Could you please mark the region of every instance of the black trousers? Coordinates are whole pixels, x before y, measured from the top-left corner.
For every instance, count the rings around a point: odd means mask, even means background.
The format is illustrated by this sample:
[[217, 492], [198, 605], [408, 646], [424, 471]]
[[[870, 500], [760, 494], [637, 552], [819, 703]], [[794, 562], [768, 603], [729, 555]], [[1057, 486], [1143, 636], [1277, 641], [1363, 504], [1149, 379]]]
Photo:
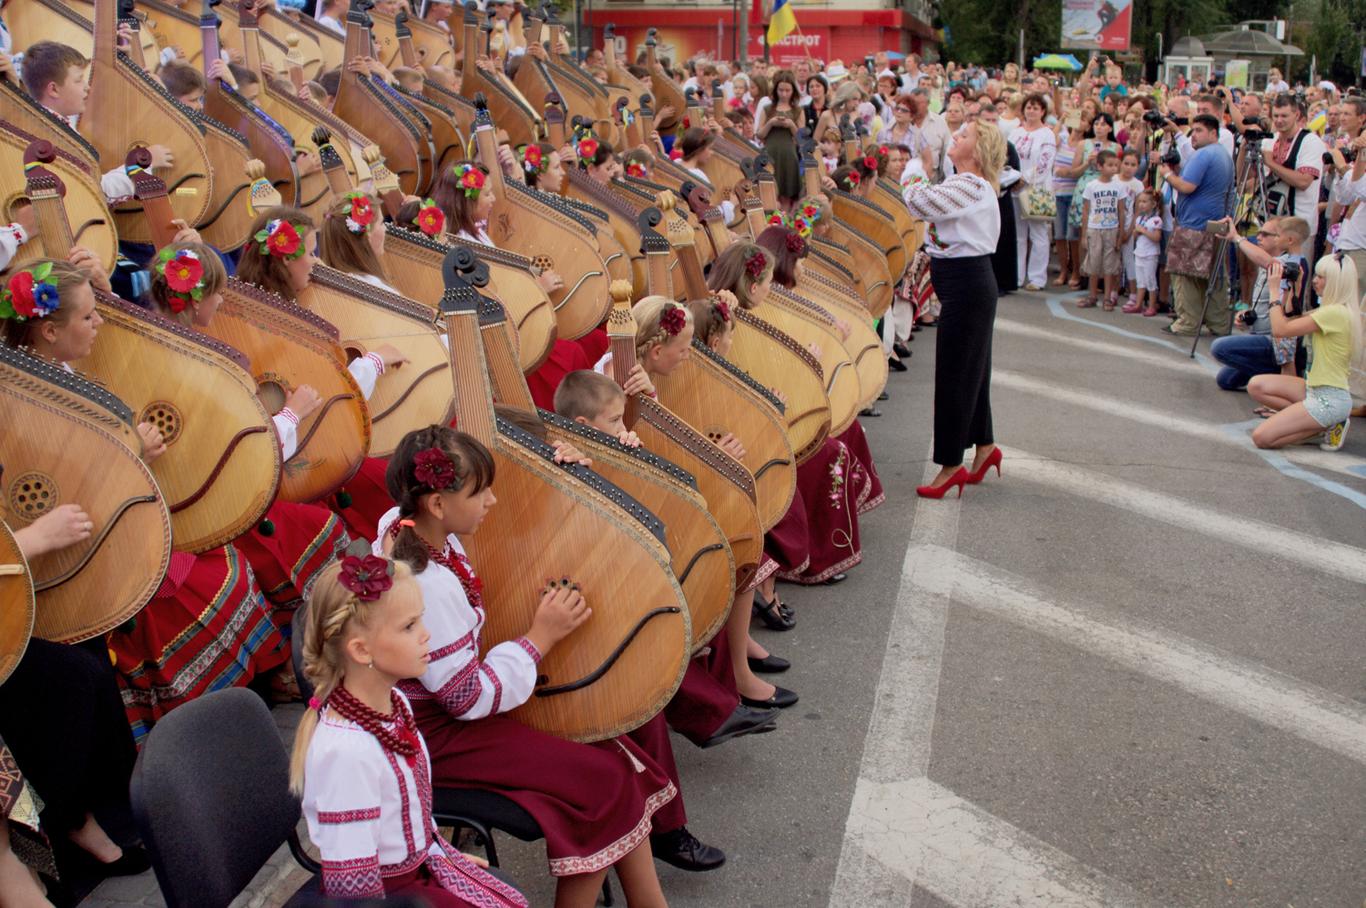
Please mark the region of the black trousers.
[[20, 769], [44, 803], [42, 822], [49, 835], [59, 836], [81, 826], [87, 813], [126, 805], [136, 751], [115, 677], [101, 637], [84, 645], [65, 645], [33, 638], [14, 672], [0, 687], [0, 736], [12, 752]]
[[964, 258], [930, 258], [930, 269], [933, 288], [941, 304], [936, 340], [934, 407], [934, 462], [942, 466], [955, 466], [963, 463], [965, 449], [969, 446], [994, 443], [990, 402], [991, 346], [997, 302], [997, 286], [991, 257], [984, 255]]

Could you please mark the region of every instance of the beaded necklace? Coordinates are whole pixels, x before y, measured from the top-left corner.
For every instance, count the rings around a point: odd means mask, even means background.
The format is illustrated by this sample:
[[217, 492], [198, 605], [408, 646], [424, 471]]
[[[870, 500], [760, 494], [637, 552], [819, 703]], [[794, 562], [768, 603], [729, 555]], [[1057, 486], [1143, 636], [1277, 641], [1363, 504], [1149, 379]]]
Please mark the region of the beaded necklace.
[[393, 711], [392, 716], [385, 716], [360, 701], [343, 686], [338, 686], [327, 699], [327, 704], [343, 717], [353, 722], [374, 736], [386, 750], [402, 755], [411, 767], [414, 763], [420, 748], [418, 732], [413, 716], [396, 690], [391, 690], [390, 698]]

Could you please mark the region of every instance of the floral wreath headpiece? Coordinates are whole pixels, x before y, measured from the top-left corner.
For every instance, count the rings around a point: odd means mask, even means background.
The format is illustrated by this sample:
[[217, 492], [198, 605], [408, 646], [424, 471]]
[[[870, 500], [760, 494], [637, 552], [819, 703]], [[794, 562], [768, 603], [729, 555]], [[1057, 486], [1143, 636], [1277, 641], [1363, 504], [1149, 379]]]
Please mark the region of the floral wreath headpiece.
[[746, 273], [752, 280], [757, 281], [762, 277], [767, 267], [767, 257], [761, 248], [750, 254], [745, 261], [744, 265]]
[[270, 221], [252, 237], [258, 245], [260, 254], [291, 261], [304, 255], [304, 246], [302, 238], [293, 224], [284, 219], [277, 218]]
[[686, 328], [687, 318], [686, 309], [676, 304], [670, 303], [665, 306], [660, 318], [660, 329], [669, 337], [676, 337]]
[[205, 269], [197, 253], [188, 249], [175, 250], [169, 246], [160, 250], [153, 266], [154, 272], [163, 279], [168, 289], [168, 305], [173, 313], [179, 314], [189, 306], [201, 301], [205, 288]]
[[392, 561], [373, 554], [369, 543], [362, 539], [357, 539], [346, 548], [347, 555], [342, 559], [338, 582], [361, 602], [374, 602], [393, 586], [394, 565]]
[[549, 159], [544, 154], [540, 146], [534, 143], [519, 147], [516, 154], [525, 172], [529, 175], [539, 175], [545, 173], [549, 166]]
[[11, 275], [5, 286], [0, 292], [0, 319], [12, 319], [18, 321], [45, 317], [56, 311], [60, 305], [59, 293], [56, 285], [48, 280], [52, 270], [52, 262], [45, 262], [39, 265], [18, 271]]
[[423, 200], [416, 217], [415, 222], [421, 232], [428, 236], [437, 236], [441, 234], [445, 225], [445, 214], [431, 198]]
[[575, 148], [575, 152], [581, 167], [587, 168], [591, 160], [596, 157], [600, 147], [598, 140], [590, 136], [585, 136], [577, 140]]
[[459, 483], [456, 468], [448, 453], [439, 446], [434, 445], [417, 453], [414, 458], [414, 478], [432, 491], [450, 491], [458, 489]]
[[649, 174], [648, 169], [643, 161], [633, 160], [627, 163], [625, 170], [626, 174], [631, 177], [641, 179], [647, 179]]
[[[795, 216], [781, 212], [775, 212], [768, 220], [769, 226], [782, 226], [791, 231], [788, 238], [789, 249], [799, 255], [805, 255], [805, 238], [811, 236], [814, 220], [804, 214]], [[803, 241], [801, 250], [792, 247], [792, 239], [795, 236]], [[803, 210], [804, 213], [807, 208], [813, 208], [807, 205]]]
[[345, 217], [345, 224], [349, 232], [356, 235], [365, 235], [375, 221], [376, 213], [370, 198], [363, 192], [353, 190], [342, 198], [350, 202], [349, 209]]
[[477, 200], [481, 191], [484, 187], [486, 182], [486, 174], [475, 164], [471, 162], [464, 162], [452, 166], [452, 172], [457, 178], [458, 184], [464, 191], [465, 196], [471, 200]]

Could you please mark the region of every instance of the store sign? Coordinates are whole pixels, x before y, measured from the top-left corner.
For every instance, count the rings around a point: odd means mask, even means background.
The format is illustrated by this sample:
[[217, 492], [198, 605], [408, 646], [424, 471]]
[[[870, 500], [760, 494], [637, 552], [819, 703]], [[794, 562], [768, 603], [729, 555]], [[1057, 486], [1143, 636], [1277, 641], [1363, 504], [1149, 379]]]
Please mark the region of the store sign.
[[[785, 65], [809, 57], [823, 61], [828, 60], [828, 27], [815, 27], [809, 32], [791, 32], [779, 43], [769, 48], [769, 57], [771, 62]], [[750, 37], [749, 55], [753, 57], [762, 57], [764, 31], [760, 29], [757, 33], [752, 31]]]
[[1062, 0], [1061, 46], [1066, 49], [1087, 49], [1105, 51], [1118, 51], [1130, 49], [1132, 0]]

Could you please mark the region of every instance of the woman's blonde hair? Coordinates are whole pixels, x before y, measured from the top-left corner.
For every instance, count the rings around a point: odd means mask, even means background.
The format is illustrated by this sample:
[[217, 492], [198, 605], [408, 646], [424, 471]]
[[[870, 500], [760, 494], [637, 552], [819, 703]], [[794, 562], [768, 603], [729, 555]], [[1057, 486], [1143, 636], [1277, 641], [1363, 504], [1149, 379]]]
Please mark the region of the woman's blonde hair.
[[1320, 306], [1343, 305], [1350, 314], [1351, 339], [1352, 343], [1349, 363], [1358, 370], [1366, 370], [1366, 346], [1363, 342], [1363, 335], [1366, 331], [1363, 319], [1361, 298], [1358, 294], [1358, 274], [1354, 261], [1349, 257], [1340, 253], [1326, 255], [1319, 259], [1315, 267], [1315, 275], [1325, 278], [1324, 291], [1319, 295]]
[[[303, 647], [303, 672], [314, 689], [313, 698], [322, 705], [344, 679], [346, 663], [345, 647], [350, 631], [368, 626], [377, 607], [389, 600], [402, 585], [415, 584], [412, 571], [404, 562], [394, 560], [393, 586], [378, 599], [370, 602], [362, 601], [339, 581], [343, 563], [336, 561], [327, 567], [316, 582], [309, 596], [301, 640], [294, 640], [293, 645]], [[320, 718], [321, 707], [315, 708], [310, 704], [297, 728], [290, 764], [290, 789], [296, 794], [302, 795], [308, 749]]]
[[[354, 274], [368, 274], [387, 282], [387, 276], [382, 263], [368, 240], [369, 230], [378, 229], [373, 221], [365, 232], [358, 234], [352, 232], [346, 223], [352, 209], [353, 194], [348, 194], [334, 200], [326, 213], [319, 231], [319, 246], [320, 256], [326, 265], [339, 271]], [[376, 220], [382, 220], [381, 207], [374, 197], [367, 196]]]
[[[753, 293], [755, 287], [774, 274], [775, 258], [765, 249], [752, 242], [733, 242], [713, 261], [708, 277], [708, 287], [712, 290], [728, 290], [734, 294], [744, 309], [753, 309], [756, 304]], [[762, 264], [756, 274], [751, 274], [748, 265], [758, 255]]]
[[663, 328], [661, 322], [666, 312], [676, 309], [683, 313], [685, 326], [692, 324], [693, 318], [688, 308], [662, 295], [651, 295], [643, 298], [632, 306], [632, 312], [636, 325], [636, 352], [638, 360], [643, 360], [651, 348], [667, 344], [673, 336]]
[[43, 317], [24, 320], [14, 319], [0, 319], [0, 334], [8, 346], [19, 348], [32, 347], [41, 325], [52, 324], [61, 327], [66, 325], [73, 311], [69, 302], [69, 294], [81, 285], [89, 283], [89, 276], [81, 269], [67, 261], [54, 259], [36, 259], [25, 264], [14, 272], [37, 269], [46, 264], [51, 266], [46, 282], [56, 287], [60, 302], [57, 309]]
[[982, 176], [999, 192], [1000, 173], [1006, 162], [1006, 141], [1000, 130], [991, 124], [974, 123], [972, 127], [975, 131], [976, 139], [974, 146], [974, 155], [982, 170]]

